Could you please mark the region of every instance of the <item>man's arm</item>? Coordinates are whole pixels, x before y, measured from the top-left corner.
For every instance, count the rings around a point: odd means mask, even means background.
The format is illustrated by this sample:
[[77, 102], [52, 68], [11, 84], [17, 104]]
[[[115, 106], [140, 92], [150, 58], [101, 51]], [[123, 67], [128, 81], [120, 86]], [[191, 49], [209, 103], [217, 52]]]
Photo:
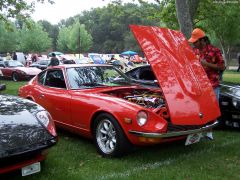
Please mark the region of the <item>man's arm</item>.
[[224, 63], [220, 64], [215, 64], [209, 63], [204, 59], [202, 59], [201, 62], [202, 65], [209, 68], [216, 70], [220, 70], [221, 71], [225, 70], [225, 66]]

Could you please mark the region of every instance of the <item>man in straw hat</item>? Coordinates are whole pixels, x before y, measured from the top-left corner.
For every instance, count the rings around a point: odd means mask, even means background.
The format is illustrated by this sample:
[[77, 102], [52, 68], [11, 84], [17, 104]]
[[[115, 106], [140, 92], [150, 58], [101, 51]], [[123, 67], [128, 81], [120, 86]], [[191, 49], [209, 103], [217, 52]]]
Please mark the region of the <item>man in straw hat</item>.
[[188, 41], [194, 45], [194, 51], [199, 59], [203, 67], [204, 68], [209, 79], [216, 94], [217, 99], [219, 99], [219, 95], [220, 91], [219, 85], [221, 77], [221, 72], [225, 70], [225, 67], [223, 58], [220, 50], [212, 45], [211, 44], [209, 38], [206, 36], [204, 31], [199, 28], [195, 28], [192, 32], [190, 39]]

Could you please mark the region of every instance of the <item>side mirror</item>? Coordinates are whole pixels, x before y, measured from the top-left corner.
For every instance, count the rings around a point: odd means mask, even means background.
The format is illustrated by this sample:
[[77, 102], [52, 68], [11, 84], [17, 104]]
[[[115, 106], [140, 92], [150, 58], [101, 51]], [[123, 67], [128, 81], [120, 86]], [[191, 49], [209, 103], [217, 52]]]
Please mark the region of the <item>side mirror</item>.
[[2, 91], [6, 89], [6, 85], [4, 84], [0, 84], [0, 91]]

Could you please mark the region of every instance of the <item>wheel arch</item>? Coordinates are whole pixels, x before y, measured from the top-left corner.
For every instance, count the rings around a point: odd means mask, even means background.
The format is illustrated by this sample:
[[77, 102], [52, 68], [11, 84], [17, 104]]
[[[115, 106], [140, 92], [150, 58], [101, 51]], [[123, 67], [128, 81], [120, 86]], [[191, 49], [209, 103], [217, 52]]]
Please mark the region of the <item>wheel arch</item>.
[[[99, 111], [95, 113], [91, 120], [91, 133], [94, 139], [95, 145], [99, 154], [104, 157], [111, 158], [116, 157], [120, 157], [124, 155], [130, 151], [132, 146], [132, 144], [125, 131], [124, 130], [122, 123], [117, 120], [116, 116], [108, 112], [104, 111]], [[99, 144], [99, 138], [97, 138], [97, 134], [98, 133], [94, 134], [94, 128], [98, 128], [93, 126], [95, 125], [95, 123], [95, 121], [100, 114], [104, 114], [110, 116], [111, 116], [111, 120], [109, 119], [107, 120], [112, 122], [111, 123], [113, 127], [114, 125], [115, 132], [119, 132], [114, 135], [116, 139], [115, 141], [116, 145], [114, 145], [114, 149], [106, 152], [106, 148], [104, 151], [101, 147], [102, 147], [102, 143]], [[113, 117], [116, 120], [114, 121], [113, 122]]]
[[18, 71], [14, 70], [11, 74], [11, 78], [13, 79], [13, 75], [16, 74], [18, 79], [16, 80], [19, 81], [19, 75]]
[[35, 99], [31, 96], [27, 96], [26, 99], [30, 100], [35, 102]]
[[[104, 113], [109, 115], [113, 117], [113, 118], [117, 120], [118, 118], [111, 113], [103, 110], [102, 110], [95, 112], [91, 119], [90, 126], [90, 131], [92, 136], [94, 132], [93, 133], [94, 127], [94, 123], [96, 119], [97, 115], [98, 117], [99, 115]], [[121, 122], [117, 121], [117, 122], [125, 134], [126, 137], [126, 133]]]

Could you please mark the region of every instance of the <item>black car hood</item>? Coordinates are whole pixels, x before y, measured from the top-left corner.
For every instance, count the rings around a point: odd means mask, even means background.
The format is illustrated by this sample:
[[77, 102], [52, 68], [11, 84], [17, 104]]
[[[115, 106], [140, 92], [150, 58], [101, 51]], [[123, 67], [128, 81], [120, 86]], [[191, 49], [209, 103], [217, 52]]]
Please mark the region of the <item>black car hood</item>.
[[223, 83], [225, 84], [221, 84], [221, 94], [224, 94], [228, 96], [232, 96], [236, 98], [240, 99], [240, 86], [239, 84], [227, 83]]
[[48, 133], [46, 128], [36, 119], [35, 114], [37, 112], [43, 110], [43, 108], [35, 103], [15, 96], [10, 96], [0, 95], [0, 158], [6, 157], [22, 153], [31, 150], [35, 150], [39, 147], [43, 145], [41, 144], [47, 140], [54, 138]]

